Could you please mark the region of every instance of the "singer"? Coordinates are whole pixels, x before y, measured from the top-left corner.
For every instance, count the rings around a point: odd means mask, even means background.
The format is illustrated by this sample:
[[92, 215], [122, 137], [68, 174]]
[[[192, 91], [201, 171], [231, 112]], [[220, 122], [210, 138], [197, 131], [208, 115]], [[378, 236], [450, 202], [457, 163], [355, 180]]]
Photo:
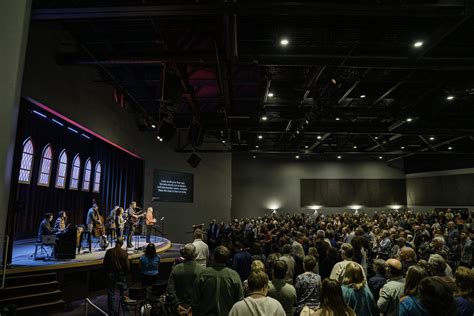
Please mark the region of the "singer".
[[150, 243], [151, 230], [155, 229], [156, 219], [154, 216], [152, 207], [148, 207], [146, 213], [146, 222], [145, 220], [146, 228], [146, 242], [149, 243]]

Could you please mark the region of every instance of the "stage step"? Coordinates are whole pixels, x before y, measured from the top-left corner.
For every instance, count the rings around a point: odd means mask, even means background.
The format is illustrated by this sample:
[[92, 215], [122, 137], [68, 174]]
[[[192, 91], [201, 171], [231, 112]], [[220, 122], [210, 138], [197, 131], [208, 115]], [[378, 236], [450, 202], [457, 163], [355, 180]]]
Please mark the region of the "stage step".
[[3, 298], [9, 298], [21, 296], [30, 293], [35, 293], [39, 291], [53, 291], [59, 289], [59, 281], [52, 281], [50, 282], [38, 283], [34, 284], [30, 284], [8, 287], [4, 289], [0, 289], [0, 296], [3, 300]]
[[29, 306], [21, 307], [17, 309], [17, 315], [47, 315], [52, 312], [55, 311], [59, 312], [65, 310], [65, 302], [61, 299], [56, 301], [34, 305]]
[[44, 314], [45, 311], [60, 311], [65, 308], [65, 303], [62, 298], [63, 293], [60, 288], [56, 273], [52, 272], [51, 273], [29, 274], [10, 276], [6, 277], [6, 287], [0, 290], [0, 306], [11, 305], [16, 306], [18, 314], [31, 315], [37, 315]]
[[57, 274], [53, 272], [48, 272], [50, 273], [28, 274], [15, 276], [11, 276], [7, 275], [5, 283], [6, 287], [10, 287], [23, 285], [27, 285], [35, 283], [43, 283], [47, 282], [56, 281], [57, 279]]

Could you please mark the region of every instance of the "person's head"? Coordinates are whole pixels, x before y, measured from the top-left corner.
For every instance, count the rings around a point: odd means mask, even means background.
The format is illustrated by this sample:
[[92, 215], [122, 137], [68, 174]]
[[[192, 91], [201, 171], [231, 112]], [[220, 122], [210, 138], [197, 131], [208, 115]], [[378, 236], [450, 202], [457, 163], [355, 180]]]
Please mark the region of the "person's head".
[[445, 245], [445, 241], [443, 237], [434, 237], [432, 240], [432, 244], [433, 248], [438, 249], [440, 249], [444, 247]]
[[228, 248], [224, 246], [218, 246], [215, 250], [214, 256], [215, 258], [215, 262], [219, 264], [225, 264], [229, 258], [230, 252]]
[[58, 213], [58, 217], [62, 218], [66, 218], [66, 212], [65, 211], [61, 211]]
[[251, 271], [265, 271], [265, 266], [263, 262], [259, 260], [253, 260], [251, 264]]
[[153, 208], [152, 207], [148, 207], [147, 209], [147, 213], [149, 213], [153, 214]]
[[285, 279], [286, 274], [288, 267], [286, 262], [282, 260], [279, 260], [274, 263], [272, 268], [273, 278], [276, 279]]
[[348, 285], [358, 290], [364, 287], [366, 283], [362, 269], [358, 264], [354, 262], [350, 262], [346, 267], [343, 282], [344, 285]]
[[234, 244], [235, 251], [236, 250], [238, 250], [239, 251], [244, 249], [244, 247], [242, 243], [238, 241], [237, 240]]
[[440, 255], [438, 254], [433, 254], [429, 256], [428, 264], [429, 268], [432, 274], [433, 275], [437, 276], [441, 276], [445, 275], [446, 263], [445, 259]]
[[123, 237], [119, 237], [116, 239], [116, 243], [115, 247], [120, 247], [120, 249], [123, 245], [124, 243], [124, 239]]
[[389, 278], [391, 278], [398, 277], [403, 275], [403, 270], [402, 265], [400, 261], [396, 259], [391, 258], [386, 261], [387, 273]]
[[381, 259], [375, 259], [373, 263], [373, 270], [374, 272], [379, 274], [383, 276], [385, 276], [385, 271], [386, 273], [385, 266], [385, 260]]
[[136, 203], [137, 202], [133, 201], [130, 203], [130, 207], [132, 208], [136, 208]]
[[309, 247], [308, 250], [308, 255], [309, 255], [313, 256], [317, 261], [319, 257], [319, 255], [318, 251], [316, 247]]
[[194, 234], [194, 238], [197, 239], [202, 239], [203, 235], [203, 234], [202, 230], [198, 228], [199, 229], [195, 229]]
[[48, 219], [46, 220], [51, 221], [53, 218], [53, 214], [51, 213], [45, 213], [44, 215], [44, 219]]
[[404, 291], [404, 294], [408, 296], [411, 295], [417, 295], [418, 285], [421, 281], [422, 280], [428, 276], [428, 274], [426, 270], [420, 266], [418, 265], [413, 265], [408, 269], [406, 279]]
[[182, 257], [187, 261], [192, 261], [195, 257], [195, 247], [192, 243], [188, 243], [182, 248], [181, 253]]
[[474, 302], [474, 271], [466, 267], [461, 266], [457, 268], [457, 269], [454, 275], [455, 281], [457, 288], [456, 296], [461, 296], [470, 300]]
[[448, 315], [456, 315], [457, 305], [454, 299], [452, 291], [447, 283], [439, 278], [435, 277], [426, 277], [419, 283], [418, 288], [418, 296], [422, 304], [425, 308], [429, 315], [435, 316]]
[[450, 230], [455, 228], [455, 223], [453, 221], [449, 221], [447, 224], [447, 228]]
[[341, 256], [343, 260], [352, 260], [352, 259], [354, 255], [354, 249], [352, 245], [348, 243], [343, 243], [345, 244], [342, 244], [340, 251]]
[[401, 261], [416, 261], [416, 254], [413, 248], [409, 247], [402, 247], [400, 253], [400, 257]]
[[250, 291], [253, 292], [259, 291], [264, 293], [264, 295], [266, 295], [268, 291], [268, 283], [269, 279], [265, 271], [259, 270], [261, 271], [252, 271], [249, 276], [248, 279], [248, 286]]
[[97, 204], [93, 204], [93, 207], [92, 207], [94, 211], [98, 211], [99, 209], [98, 205]]
[[340, 259], [339, 257], [339, 253], [337, 249], [332, 247], [329, 247], [327, 251], [327, 257], [331, 258], [335, 260], [335, 259], [339, 260]]
[[284, 244], [282, 248], [282, 252], [284, 255], [288, 255], [291, 254], [291, 248], [290, 244], [286, 244], [285, 245]]
[[316, 265], [316, 260], [313, 256], [309, 255], [305, 255], [303, 261], [303, 266], [304, 270], [308, 272], [309, 271], [313, 271]]
[[116, 212], [118, 212], [115, 214], [122, 215], [124, 213], [124, 209], [122, 207], [118, 207]]
[[152, 257], [153, 257], [157, 255], [156, 253], [156, 249], [154, 244], [153, 243], [149, 243], [146, 248], [145, 250], [145, 254], [146, 256], [151, 258]]
[[320, 297], [321, 309], [327, 311], [332, 311], [332, 315], [343, 315], [354, 314], [348, 312], [351, 310], [344, 300], [341, 287], [337, 281], [332, 279], [326, 278], [322, 283]]

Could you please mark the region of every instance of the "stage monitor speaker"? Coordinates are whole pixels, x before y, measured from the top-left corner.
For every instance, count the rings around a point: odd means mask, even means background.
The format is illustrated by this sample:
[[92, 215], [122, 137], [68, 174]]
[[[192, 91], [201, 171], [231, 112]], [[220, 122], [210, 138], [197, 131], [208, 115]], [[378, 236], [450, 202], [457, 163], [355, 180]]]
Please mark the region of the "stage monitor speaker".
[[201, 160], [201, 159], [198, 155], [193, 153], [188, 159], [187, 162], [194, 168], [196, 168], [200, 162]]
[[176, 133], [176, 128], [173, 123], [165, 119], [160, 122], [160, 123], [158, 131], [158, 136], [162, 138], [163, 140], [167, 141], [171, 140]]

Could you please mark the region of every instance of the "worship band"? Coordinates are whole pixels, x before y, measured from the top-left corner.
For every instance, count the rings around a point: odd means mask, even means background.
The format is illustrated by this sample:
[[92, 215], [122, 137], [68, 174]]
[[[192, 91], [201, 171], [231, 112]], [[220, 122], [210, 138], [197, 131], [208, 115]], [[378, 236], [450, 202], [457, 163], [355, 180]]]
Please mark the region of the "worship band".
[[[117, 205], [110, 211], [107, 217], [102, 216], [97, 203], [94, 200], [92, 205], [87, 212], [85, 226], [79, 225], [75, 227], [78, 229], [78, 249], [80, 249], [83, 239], [87, 240], [90, 252], [92, 252], [92, 242], [94, 238], [98, 238], [100, 246], [105, 249], [109, 244], [112, 245], [118, 238], [126, 236], [126, 248], [132, 248], [139, 245], [134, 245], [134, 236], [146, 235], [146, 244], [150, 243], [152, 233], [161, 233], [159, 229], [156, 227], [157, 221], [154, 215], [154, 211], [152, 207], [148, 207], [146, 212], [133, 201], [131, 202], [126, 210]], [[65, 211], [59, 211], [56, 218], [53, 222], [54, 215], [46, 212], [39, 226], [37, 237], [37, 242], [42, 242], [42, 237], [55, 235], [58, 241], [64, 233], [66, 233], [71, 225]]]

